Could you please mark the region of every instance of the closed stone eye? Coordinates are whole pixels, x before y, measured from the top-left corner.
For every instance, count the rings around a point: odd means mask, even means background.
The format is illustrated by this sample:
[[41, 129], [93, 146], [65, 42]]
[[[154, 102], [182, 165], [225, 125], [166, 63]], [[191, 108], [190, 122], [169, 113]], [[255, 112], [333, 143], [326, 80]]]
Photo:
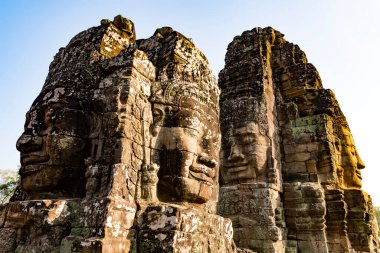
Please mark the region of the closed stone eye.
[[248, 135], [242, 135], [240, 139], [241, 139], [241, 143], [244, 145], [250, 144], [254, 142], [257, 139], [252, 135], [246, 134]]

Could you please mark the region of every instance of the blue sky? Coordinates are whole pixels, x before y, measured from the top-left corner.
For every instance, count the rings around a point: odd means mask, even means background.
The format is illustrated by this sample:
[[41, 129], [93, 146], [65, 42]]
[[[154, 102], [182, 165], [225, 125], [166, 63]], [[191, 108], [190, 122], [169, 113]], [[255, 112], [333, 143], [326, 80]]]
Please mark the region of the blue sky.
[[158, 27], [171, 26], [193, 40], [208, 58], [216, 76], [223, 67], [227, 45], [236, 36], [249, 29], [259, 26], [271, 26], [285, 34], [286, 39], [299, 45], [306, 53], [309, 61], [316, 66], [322, 78], [324, 87], [334, 91], [347, 118], [359, 152], [367, 166], [363, 171], [363, 188], [371, 194], [376, 205], [380, 205], [380, 193], [378, 183], [380, 176], [379, 156], [380, 135], [378, 131], [380, 125], [379, 110], [380, 77], [379, 72], [380, 47], [378, 46], [380, 39], [380, 1], [376, 0], [325, 0], [313, 1], [297, 0], [279, 1], [234, 0], [172, 1], [148, 0], [134, 1], [120, 0], [62, 1], [40, 0], [5, 0], [0, 2], [0, 78], [0, 117], [3, 121], [0, 125], [0, 169], [15, 169], [19, 163], [19, 155], [15, 147], [15, 143], [23, 128], [25, 114], [41, 89], [47, 74], [49, 65], [58, 49], [65, 46], [74, 35], [92, 26], [97, 26], [103, 18], [111, 19], [120, 13], [134, 21], [138, 38], [150, 37]]

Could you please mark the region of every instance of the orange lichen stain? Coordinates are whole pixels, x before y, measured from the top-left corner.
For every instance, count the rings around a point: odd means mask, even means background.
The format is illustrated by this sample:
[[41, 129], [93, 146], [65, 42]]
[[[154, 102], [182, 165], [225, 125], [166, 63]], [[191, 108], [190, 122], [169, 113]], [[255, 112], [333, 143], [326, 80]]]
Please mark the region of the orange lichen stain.
[[106, 59], [110, 59], [115, 57], [119, 55], [122, 50], [129, 44], [129, 37], [127, 33], [123, 32], [117, 28], [114, 24], [110, 23], [102, 39], [100, 49], [100, 54]]

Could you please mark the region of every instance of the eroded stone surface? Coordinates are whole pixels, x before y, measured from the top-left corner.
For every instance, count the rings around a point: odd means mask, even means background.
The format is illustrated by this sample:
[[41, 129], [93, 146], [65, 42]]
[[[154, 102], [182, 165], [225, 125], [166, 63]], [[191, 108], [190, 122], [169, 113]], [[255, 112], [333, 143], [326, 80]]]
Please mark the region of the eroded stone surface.
[[[151, 95], [149, 99], [152, 105], [153, 122], [150, 126], [150, 160], [146, 160], [149, 168], [154, 168], [157, 172], [157, 178], [150, 172], [142, 172], [149, 182], [158, 182], [156, 187], [151, 183], [149, 193], [156, 191], [157, 196], [153, 198], [138, 198], [138, 203], [141, 209], [137, 216], [138, 243], [140, 252], [236, 252], [236, 248], [232, 240], [232, 227], [229, 219], [225, 219], [215, 214], [219, 188], [218, 178], [219, 174], [219, 157], [220, 141], [219, 118], [219, 90], [206, 58], [194, 45], [188, 38], [168, 27], [164, 27], [156, 30], [153, 36], [147, 39], [137, 41], [138, 48], [146, 52], [150, 60], [156, 67], [156, 80], [151, 87]], [[144, 176], [139, 184], [144, 187]]]
[[194, 45], [189, 39], [168, 27], [158, 28], [152, 37], [137, 42], [138, 48], [146, 52], [149, 58], [157, 67], [157, 78], [152, 87], [152, 94], [150, 98], [153, 108], [153, 118], [151, 146], [152, 150], [151, 163], [159, 165], [158, 176], [157, 195], [159, 200], [165, 202], [183, 202], [196, 203], [207, 212], [214, 212], [218, 195], [219, 147], [220, 149], [219, 112], [218, 100], [219, 90], [206, 58]]
[[215, 214], [218, 192], [220, 134], [219, 127], [219, 90], [206, 58], [188, 38], [170, 28], [160, 28], [151, 38], [137, 42], [133, 22], [118, 15], [113, 21], [102, 20], [101, 25], [76, 35], [67, 46], [59, 51], [51, 65], [48, 77], [41, 92], [27, 114], [24, 132], [17, 142], [17, 147], [21, 154], [21, 184], [12, 202], [1, 210], [0, 242], [4, 242], [4, 252], [227, 252], [237, 252], [232, 237], [231, 221]]
[[232, 218], [234, 230], [234, 238], [238, 246], [242, 246], [262, 252], [376, 252], [379, 245], [370, 196], [361, 190], [361, 181], [360, 170], [365, 167], [358, 154], [346, 120], [332, 91], [323, 88], [321, 80], [315, 67], [307, 61], [305, 53], [296, 45], [286, 41], [281, 33], [270, 28], [257, 28], [243, 32], [241, 36], [236, 36], [227, 49], [224, 68], [219, 75], [222, 141], [221, 160], [221, 179], [220, 197], [218, 205], [220, 215]]
[[210, 252], [215, 253], [254, 252], [377, 252], [379, 247], [378, 230], [370, 196], [361, 189], [360, 169], [365, 167], [358, 154], [346, 120], [333, 93], [323, 87], [317, 71], [297, 45], [287, 42], [281, 33], [271, 28], [254, 29], [234, 38], [228, 47], [225, 67], [219, 75], [219, 89], [206, 58], [188, 38], [169, 27], [159, 28], [150, 38], [137, 40], [133, 22], [119, 15], [113, 21], [102, 20], [100, 26], [89, 29], [75, 36], [65, 48], [61, 48], [51, 64], [45, 84], [26, 116], [25, 131], [16, 143], [21, 155], [21, 184], [9, 204], [0, 208], [0, 252]]
[[148, 207], [143, 215], [138, 220], [140, 228], [138, 238], [140, 245], [140, 252], [214, 252], [218, 253], [231, 252], [232, 239], [233, 235], [232, 225], [230, 219], [225, 219], [218, 215], [205, 213], [193, 208], [185, 208], [177, 206], [161, 206]]

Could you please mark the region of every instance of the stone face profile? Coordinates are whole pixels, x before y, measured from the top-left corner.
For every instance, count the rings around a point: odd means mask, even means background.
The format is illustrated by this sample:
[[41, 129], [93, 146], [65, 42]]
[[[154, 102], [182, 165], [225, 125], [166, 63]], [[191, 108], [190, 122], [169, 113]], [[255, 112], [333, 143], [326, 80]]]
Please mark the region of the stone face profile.
[[360, 170], [364, 168], [365, 166], [360, 157], [357, 151], [354, 143], [353, 138], [348, 127], [347, 123], [343, 122], [336, 121], [334, 125], [335, 146], [336, 158], [336, 166], [338, 181], [339, 186], [343, 189], [360, 189], [362, 185], [362, 181], [361, 174]]
[[28, 198], [35, 199], [41, 197], [45, 198], [66, 197], [79, 197], [83, 194], [84, 178], [84, 160], [86, 157], [86, 146], [90, 131], [90, 119], [80, 103], [77, 95], [70, 94], [69, 90], [62, 87], [58, 87], [49, 91], [43, 91], [28, 113], [27, 118], [25, 131], [19, 139], [16, 146], [21, 153], [21, 159], [22, 167], [20, 171], [22, 190], [28, 193]]
[[307, 61], [305, 54], [297, 45], [287, 42], [282, 34], [271, 27], [243, 32], [241, 36], [236, 36], [228, 47], [224, 67], [219, 76], [222, 142], [221, 159], [221, 182], [218, 210], [221, 215], [231, 219], [234, 227], [234, 239], [237, 245], [260, 252], [377, 252], [379, 247], [378, 230], [370, 197], [361, 188], [361, 171], [364, 165], [358, 154], [346, 120], [332, 91], [323, 88], [321, 80], [315, 67]]
[[361, 170], [365, 167], [358, 154], [349, 127], [333, 93], [323, 87], [317, 71], [297, 45], [287, 42], [282, 34], [272, 28], [256, 28], [235, 37], [228, 47], [224, 67], [217, 82], [206, 58], [190, 39], [169, 27], [158, 28], [150, 38], [137, 40], [133, 22], [119, 15], [75, 36], [65, 48], [61, 48], [50, 65], [49, 73], [40, 93], [27, 113], [24, 131], [17, 142], [21, 163], [20, 184], [10, 203], [0, 207], [0, 252], [186, 252], [190, 253], [311, 252], [378, 252], [379, 242], [371, 197], [361, 189]]

